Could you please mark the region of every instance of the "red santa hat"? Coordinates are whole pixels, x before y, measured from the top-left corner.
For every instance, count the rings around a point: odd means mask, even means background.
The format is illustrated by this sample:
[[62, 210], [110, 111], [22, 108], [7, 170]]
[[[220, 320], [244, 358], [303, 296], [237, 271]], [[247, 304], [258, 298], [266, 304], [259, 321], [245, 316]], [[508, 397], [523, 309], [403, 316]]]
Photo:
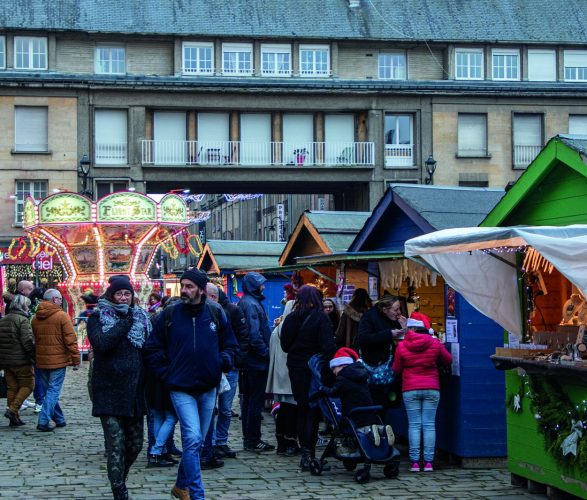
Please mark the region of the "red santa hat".
[[335, 367], [353, 364], [355, 362], [359, 359], [359, 355], [351, 348], [344, 347], [337, 350], [333, 358], [330, 362], [329, 365], [331, 369]]
[[431, 322], [430, 318], [426, 315], [422, 313], [415, 311], [410, 315], [410, 319], [411, 318], [415, 320], [421, 321], [426, 329], [430, 329], [431, 327]]

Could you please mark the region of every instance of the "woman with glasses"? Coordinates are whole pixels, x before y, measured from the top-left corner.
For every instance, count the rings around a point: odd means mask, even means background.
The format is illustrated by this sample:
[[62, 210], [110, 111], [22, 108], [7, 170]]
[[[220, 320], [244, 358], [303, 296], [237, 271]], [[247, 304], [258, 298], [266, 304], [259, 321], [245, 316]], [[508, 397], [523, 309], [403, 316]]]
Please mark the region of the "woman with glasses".
[[134, 293], [132, 285], [127, 276], [116, 276], [110, 279], [110, 285], [100, 300], [95, 314], [91, 315], [88, 321], [88, 335], [94, 351], [92, 383], [93, 403], [92, 415], [101, 419], [106, 444], [108, 477], [115, 500], [128, 499], [128, 492], [125, 484], [130, 468], [141, 451], [143, 443], [143, 422], [145, 413], [144, 378], [142, 358], [143, 345], [151, 331], [151, 325], [148, 314], [142, 309], [133, 305]]

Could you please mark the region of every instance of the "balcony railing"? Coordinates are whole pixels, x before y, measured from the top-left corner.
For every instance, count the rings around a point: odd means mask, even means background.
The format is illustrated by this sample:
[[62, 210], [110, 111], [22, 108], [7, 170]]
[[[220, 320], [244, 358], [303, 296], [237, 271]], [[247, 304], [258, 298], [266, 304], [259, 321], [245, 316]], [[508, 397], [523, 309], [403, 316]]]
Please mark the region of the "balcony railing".
[[127, 143], [96, 143], [95, 148], [95, 164], [127, 164]]
[[514, 168], [526, 168], [535, 158], [542, 149], [542, 145], [514, 145]]
[[401, 145], [385, 144], [385, 167], [409, 167], [414, 166], [413, 157], [413, 145], [409, 144], [410, 145], [404, 144]]
[[233, 141], [174, 141], [142, 140], [142, 165], [219, 165], [261, 166], [272, 165], [307, 166], [374, 166], [374, 144], [370, 142], [273, 142], [258, 143]]

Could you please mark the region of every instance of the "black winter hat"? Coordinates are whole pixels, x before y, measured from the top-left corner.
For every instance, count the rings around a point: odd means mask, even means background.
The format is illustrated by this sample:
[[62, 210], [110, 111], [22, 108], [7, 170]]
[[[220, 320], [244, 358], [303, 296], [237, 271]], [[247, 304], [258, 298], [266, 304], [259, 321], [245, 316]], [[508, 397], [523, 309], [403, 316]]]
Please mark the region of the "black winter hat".
[[112, 298], [116, 292], [122, 290], [128, 290], [134, 293], [134, 291], [131, 283], [129, 277], [124, 275], [114, 276], [109, 279], [110, 285], [106, 291], [106, 294]]
[[196, 268], [192, 269], [189, 269], [184, 272], [181, 277], [180, 280], [186, 279], [191, 281], [204, 291], [206, 289], [206, 285], [208, 281], [208, 278], [206, 273]]

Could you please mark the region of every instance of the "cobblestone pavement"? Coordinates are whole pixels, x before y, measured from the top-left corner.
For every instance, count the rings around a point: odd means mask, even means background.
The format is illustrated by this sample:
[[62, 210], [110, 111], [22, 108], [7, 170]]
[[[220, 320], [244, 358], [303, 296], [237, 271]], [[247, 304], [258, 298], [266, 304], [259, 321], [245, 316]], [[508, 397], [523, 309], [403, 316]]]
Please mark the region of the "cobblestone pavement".
[[[251, 499], [288, 498], [288, 500], [321, 498], [370, 499], [391, 498], [406, 499], [451, 498], [455, 499], [474, 498], [491, 499], [546, 498], [511, 486], [509, 473], [504, 469], [466, 470], [442, 463], [434, 473], [409, 473], [407, 459], [403, 457], [399, 479], [385, 479], [380, 466], [373, 466], [371, 482], [360, 486], [338, 461], [331, 460], [332, 470], [317, 477], [297, 471], [298, 459], [279, 456], [272, 454], [257, 456], [248, 452], [239, 452], [238, 459], [226, 459], [224, 468], [202, 472], [208, 499]], [[52, 499], [111, 498], [103, 453], [103, 439], [99, 419], [91, 417], [91, 405], [86, 391], [87, 363], [78, 371], [68, 370], [61, 401], [68, 425], [51, 433], [41, 433], [35, 430], [36, 417], [29, 408], [21, 413], [26, 425], [19, 428], [9, 428], [6, 421], [0, 422], [0, 498], [15, 499]], [[128, 485], [132, 500], [169, 499], [175, 476], [175, 469], [146, 469], [146, 452], [143, 452], [131, 470]], [[241, 450], [238, 420], [234, 420], [231, 432], [231, 443], [237, 450]], [[264, 437], [273, 442], [273, 423], [266, 416]]]

